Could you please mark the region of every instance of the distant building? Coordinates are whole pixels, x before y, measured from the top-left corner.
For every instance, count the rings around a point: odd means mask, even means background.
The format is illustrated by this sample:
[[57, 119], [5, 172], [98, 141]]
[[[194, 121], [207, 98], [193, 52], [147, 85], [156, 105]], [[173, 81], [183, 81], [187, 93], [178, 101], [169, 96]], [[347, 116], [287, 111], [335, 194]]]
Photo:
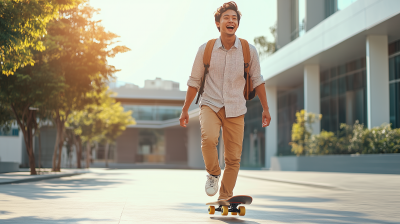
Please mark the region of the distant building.
[[169, 90], [179, 90], [179, 83], [177, 82], [172, 81], [168, 80], [162, 80], [161, 78], [157, 78], [154, 80], [145, 80], [144, 90], [145, 89], [152, 89]]

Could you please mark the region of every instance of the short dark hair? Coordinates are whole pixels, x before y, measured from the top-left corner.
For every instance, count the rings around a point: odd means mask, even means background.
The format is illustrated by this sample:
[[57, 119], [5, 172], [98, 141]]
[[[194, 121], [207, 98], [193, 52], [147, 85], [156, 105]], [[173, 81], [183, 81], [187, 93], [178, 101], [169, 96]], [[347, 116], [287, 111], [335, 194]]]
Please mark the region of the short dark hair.
[[[238, 21], [238, 25], [240, 22], [241, 14], [236, 3], [234, 1], [230, 1], [230, 2], [225, 3], [217, 9], [218, 10], [214, 13], [215, 21], [216, 22], [220, 22], [221, 16], [222, 14], [228, 10], [232, 10], [236, 12]], [[219, 30], [220, 30], [219, 26], [218, 29]]]

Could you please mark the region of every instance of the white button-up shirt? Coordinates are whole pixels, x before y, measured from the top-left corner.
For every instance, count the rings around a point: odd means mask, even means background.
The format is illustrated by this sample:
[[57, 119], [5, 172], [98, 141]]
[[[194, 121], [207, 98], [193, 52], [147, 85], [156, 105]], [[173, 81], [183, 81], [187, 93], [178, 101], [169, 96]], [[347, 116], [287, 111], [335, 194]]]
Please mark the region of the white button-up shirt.
[[[244, 71], [244, 60], [241, 42], [237, 36], [235, 43], [228, 51], [223, 46], [220, 38], [217, 39], [212, 51], [209, 73], [206, 78], [204, 89], [199, 106], [206, 105], [217, 112], [223, 107], [225, 107], [226, 117], [235, 117], [243, 115], [247, 112], [246, 103], [243, 93], [245, 84]], [[199, 47], [193, 66], [191, 75], [186, 85], [199, 89], [201, 84], [201, 79], [204, 73], [203, 57], [207, 42]], [[253, 87], [255, 88], [264, 82], [263, 77], [261, 76], [259, 59], [257, 51], [253, 45], [250, 44], [250, 55], [251, 59], [249, 65], [249, 74], [253, 83]]]

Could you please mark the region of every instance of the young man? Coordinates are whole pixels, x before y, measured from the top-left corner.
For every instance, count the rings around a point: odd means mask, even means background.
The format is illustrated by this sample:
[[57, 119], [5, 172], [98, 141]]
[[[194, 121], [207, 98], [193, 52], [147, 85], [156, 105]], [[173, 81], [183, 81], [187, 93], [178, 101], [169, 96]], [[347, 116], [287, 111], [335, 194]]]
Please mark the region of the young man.
[[[240, 166], [244, 128], [244, 115], [247, 111], [246, 105], [246, 101], [243, 94], [244, 87], [246, 82], [244, 76], [244, 60], [241, 42], [235, 35], [236, 30], [238, 29], [241, 15], [235, 2], [228, 2], [219, 7], [215, 13], [215, 23], [220, 33], [220, 38], [217, 39], [212, 50], [212, 55], [208, 74], [205, 81], [204, 90], [199, 105], [201, 108], [200, 114], [201, 136], [201, 147], [206, 169], [208, 173], [205, 189], [207, 195], [214, 196], [218, 191], [218, 185], [221, 172], [218, 160], [217, 145], [221, 126], [225, 149], [225, 168], [220, 190], [219, 201], [233, 196], [233, 191]], [[188, 88], [185, 101], [180, 118], [180, 125], [185, 128], [189, 120], [188, 109], [195, 97], [200, 87], [202, 78], [204, 73], [203, 57], [206, 45], [204, 43], [199, 49], [194, 62], [191, 75], [188, 81]], [[269, 112], [263, 78], [260, 72], [260, 67], [258, 55], [254, 46], [250, 45], [250, 65], [249, 73], [255, 89], [263, 108], [262, 119], [262, 126], [265, 127], [269, 125], [271, 118]]]

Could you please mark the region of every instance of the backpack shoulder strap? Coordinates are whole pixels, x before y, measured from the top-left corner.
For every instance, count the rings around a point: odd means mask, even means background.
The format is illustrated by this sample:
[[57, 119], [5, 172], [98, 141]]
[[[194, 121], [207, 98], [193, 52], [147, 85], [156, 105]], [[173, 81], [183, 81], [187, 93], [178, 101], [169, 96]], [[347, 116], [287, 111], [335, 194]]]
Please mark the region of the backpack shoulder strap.
[[250, 99], [254, 98], [255, 94], [249, 72], [250, 55], [250, 50], [249, 43], [244, 39], [239, 38], [241, 42], [244, 60], [244, 77], [246, 81], [243, 93], [246, 100], [250, 100]]
[[[244, 63], [247, 64], [250, 62], [250, 53], [249, 42], [248, 44], [247, 40], [239, 38], [241, 42], [243, 53], [244, 59]], [[248, 69], [248, 66], [247, 67]]]
[[210, 63], [211, 59], [212, 51], [215, 43], [217, 39], [212, 39], [207, 42], [206, 47], [204, 52], [203, 57], [204, 73], [202, 79], [201, 77], [201, 82], [197, 97], [196, 104], [198, 103], [200, 97], [204, 91], [205, 82], [206, 76], [209, 72]]
[[203, 59], [203, 63], [205, 68], [210, 66], [211, 57], [213, 48], [215, 43], [217, 39], [212, 39], [208, 41], [204, 52]]

